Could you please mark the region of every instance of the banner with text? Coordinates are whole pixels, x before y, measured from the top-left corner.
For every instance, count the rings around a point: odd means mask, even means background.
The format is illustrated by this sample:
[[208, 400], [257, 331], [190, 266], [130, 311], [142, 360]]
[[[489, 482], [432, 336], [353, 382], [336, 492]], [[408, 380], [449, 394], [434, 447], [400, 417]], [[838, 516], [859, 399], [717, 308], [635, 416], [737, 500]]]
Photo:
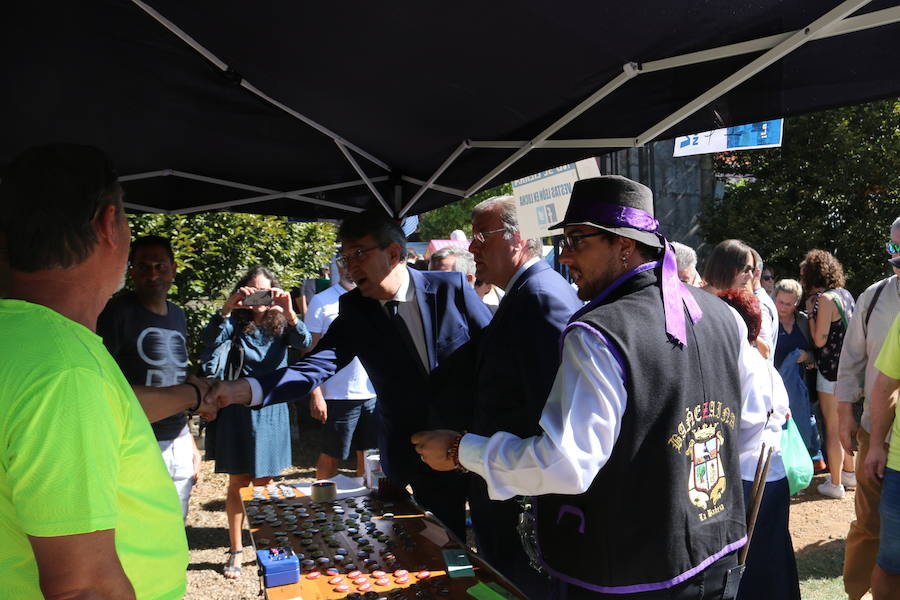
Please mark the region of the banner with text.
[[674, 157], [724, 152], [731, 150], [743, 150], [780, 147], [782, 142], [783, 119], [778, 119], [705, 132], [676, 138], [674, 150]]
[[561, 233], [558, 231], [549, 234], [548, 227], [562, 220], [568, 205], [573, 184], [580, 179], [600, 176], [600, 172], [596, 159], [591, 158], [544, 171], [512, 182], [513, 194], [516, 198], [520, 233], [523, 238], [536, 238]]

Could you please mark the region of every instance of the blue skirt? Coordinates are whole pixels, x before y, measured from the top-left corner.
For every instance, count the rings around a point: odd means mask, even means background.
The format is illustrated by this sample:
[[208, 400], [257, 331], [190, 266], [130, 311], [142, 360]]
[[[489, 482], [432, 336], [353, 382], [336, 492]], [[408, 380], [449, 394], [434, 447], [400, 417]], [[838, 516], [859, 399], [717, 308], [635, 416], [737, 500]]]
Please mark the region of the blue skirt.
[[287, 405], [282, 403], [255, 410], [240, 405], [231, 405], [219, 411], [217, 418], [207, 426], [206, 458], [215, 460], [215, 473], [248, 474], [253, 478], [272, 477], [280, 475], [282, 471], [291, 465], [291, 444], [289, 410]]

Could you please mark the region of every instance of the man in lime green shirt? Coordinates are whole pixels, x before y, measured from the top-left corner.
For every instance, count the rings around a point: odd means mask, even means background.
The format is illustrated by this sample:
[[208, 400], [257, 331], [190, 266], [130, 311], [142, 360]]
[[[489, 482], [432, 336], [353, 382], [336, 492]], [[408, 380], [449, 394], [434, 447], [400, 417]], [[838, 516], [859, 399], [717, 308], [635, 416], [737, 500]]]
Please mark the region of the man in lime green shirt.
[[[900, 387], [900, 315], [891, 326], [875, 364], [878, 371], [872, 390], [870, 401], [871, 413], [871, 443], [864, 467], [870, 477], [882, 480], [882, 493], [879, 511], [881, 516], [880, 547], [872, 575], [872, 591], [874, 600], [900, 599], [900, 419], [896, 419], [897, 392]], [[893, 442], [887, 449], [886, 440], [890, 431]]]
[[0, 479], [0, 595], [4, 598], [129, 599], [170, 599], [184, 596], [188, 553], [178, 496], [165, 468], [146, 414], [95, 331], [96, 319], [111, 294], [121, 285], [130, 244], [130, 233], [115, 173], [105, 154], [91, 147], [59, 144], [30, 149], [13, 161], [0, 184], [0, 237], [5, 237], [10, 275], [7, 299], [0, 300]]

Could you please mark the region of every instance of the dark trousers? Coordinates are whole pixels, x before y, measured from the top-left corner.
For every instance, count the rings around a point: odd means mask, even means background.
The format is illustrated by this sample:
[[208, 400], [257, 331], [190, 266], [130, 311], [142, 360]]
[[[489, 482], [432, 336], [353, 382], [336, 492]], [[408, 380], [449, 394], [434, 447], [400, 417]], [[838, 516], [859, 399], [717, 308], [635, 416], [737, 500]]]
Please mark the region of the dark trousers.
[[555, 594], [549, 597], [553, 600], [714, 600], [734, 600], [738, 585], [731, 584], [726, 587], [728, 574], [737, 564], [737, 552], [732, 552], [717, 561], [698, 574], [684, 582], [664, 590], [631, 594], [607, 594], [595, 592], [559, 581], [555, 583]]
[[439, 472], [430, 470], [410, 479], [413, 495], [417, 503], [429, 511], [459, 538], [461, 542], [465, 545], [466, 535], [465, 513], [466, 495], [466, 480], [463, 474], [455, 472]]
[[[796, 562], [789, 530], [789, 485], [786, 477], [766, 484], [756, 521], [746, 561], [745, 569], [737, 598], [741, 600], [800, 600], [799, 582]], [[745, 505], [749, 505], [749, 497], [753, 482], [743, 481]]]
[[480, 476], [469, 474], [469, 502], [474, 532], [479, 556], [520, 589], [528, 598], [539, 599], [546, 599], [551, 595], [550, 578], [537, 572], [531, 565], [528, 557], [523, 549], [517, 529], [520, 508], [517, 500], [495, 501], [489, 499], [485, 482]]

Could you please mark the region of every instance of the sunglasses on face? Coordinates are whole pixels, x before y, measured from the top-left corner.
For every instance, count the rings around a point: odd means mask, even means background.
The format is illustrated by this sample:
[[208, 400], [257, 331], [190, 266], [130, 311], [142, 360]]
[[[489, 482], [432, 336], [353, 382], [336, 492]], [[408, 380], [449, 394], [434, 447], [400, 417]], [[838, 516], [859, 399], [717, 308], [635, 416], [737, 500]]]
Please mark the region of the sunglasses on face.
[[886, 242], [886, 251], [890, 254], [895, 254], [900, 253], [900, 244], [892, 242]]
[[774, 279], [774, 276], [770, 274], [764, 274], [766, 275], [762, 275], [761, 279], [766, 281], [770, 281]]

